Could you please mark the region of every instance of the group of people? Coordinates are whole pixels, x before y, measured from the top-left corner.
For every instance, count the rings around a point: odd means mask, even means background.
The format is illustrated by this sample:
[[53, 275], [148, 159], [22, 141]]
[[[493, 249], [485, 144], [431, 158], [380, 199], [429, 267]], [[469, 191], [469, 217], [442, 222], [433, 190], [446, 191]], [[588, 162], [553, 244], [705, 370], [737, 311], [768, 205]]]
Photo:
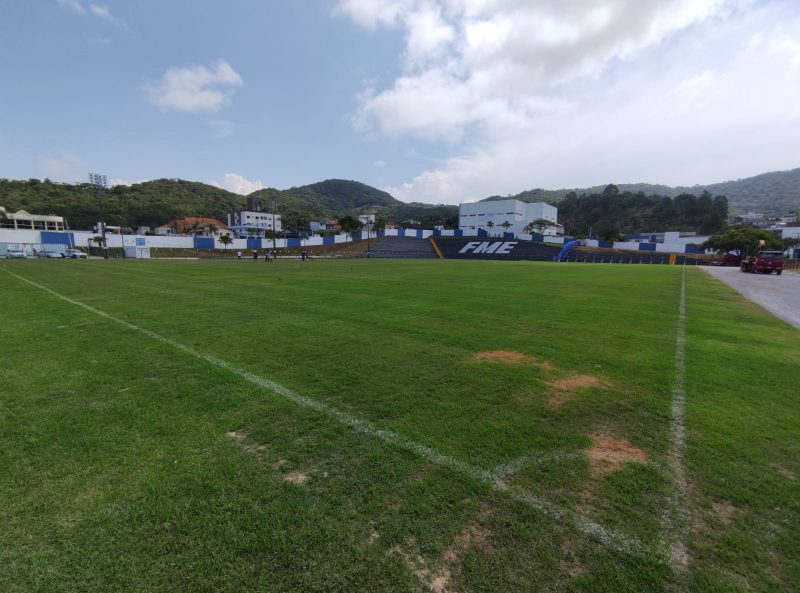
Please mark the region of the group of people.
[[[263, 251], [264, 262], [271, 263], [275, 260], [276, 256], [273, 250]], [[252, 255], [253, 261], [257, 263], [259, 256], [259, 251], [254, 248]], [[241, 250], [238, 250], [236, 254], [238, 259], [243, 259], [243, 254]]]

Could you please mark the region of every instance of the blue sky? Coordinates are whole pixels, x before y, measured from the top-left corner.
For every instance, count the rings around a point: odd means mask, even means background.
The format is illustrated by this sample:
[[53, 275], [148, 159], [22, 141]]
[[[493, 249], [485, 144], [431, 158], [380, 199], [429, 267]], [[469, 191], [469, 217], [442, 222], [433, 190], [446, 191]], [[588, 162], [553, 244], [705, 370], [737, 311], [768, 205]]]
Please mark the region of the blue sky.
[[539, 187], [570, 187], [611, 182], [707, 183], [800, 165], [800, 2], [768, 0], [441, 0], [153, 1], [30, 0], [5, 4], [0, 22], [0, 176], [10, 178], [47, 177], [59, 181], [82, 181], [89, 171], [102, 172], [121, 184], [167, 176], [204, 181], [244, 193], [262, 186], [284, 188], [334, 177], [354, 179], [388, 190], [402, 200], [455, 203]]

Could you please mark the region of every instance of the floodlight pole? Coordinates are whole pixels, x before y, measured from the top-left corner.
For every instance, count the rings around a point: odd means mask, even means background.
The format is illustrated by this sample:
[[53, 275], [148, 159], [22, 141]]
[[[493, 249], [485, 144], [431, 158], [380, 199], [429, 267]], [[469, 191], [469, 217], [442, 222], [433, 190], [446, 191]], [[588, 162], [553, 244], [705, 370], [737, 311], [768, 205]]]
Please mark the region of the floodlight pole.
[[271, 202], [272, 222], [273, 246], [273, 256], [276, 256], [276, 229], [275, 220], [276, 200], [273, 198]]
[[106, 240], [106, 227], [103, 214], [103, 202], [101, 199], [101, 193], [107, 186], [107, 179], [106, 175], [89, 173], [89, 182], [94, 186], [96, 197], [98, 201], [100, 214], [101, 235], [104, 252], [104, 259], [108, 259], [108, 248]]
[[366, 224], [367, 230], [367, 258], [371, 258], [370, 247], [370, 236], [371, 224], [368, 220]]

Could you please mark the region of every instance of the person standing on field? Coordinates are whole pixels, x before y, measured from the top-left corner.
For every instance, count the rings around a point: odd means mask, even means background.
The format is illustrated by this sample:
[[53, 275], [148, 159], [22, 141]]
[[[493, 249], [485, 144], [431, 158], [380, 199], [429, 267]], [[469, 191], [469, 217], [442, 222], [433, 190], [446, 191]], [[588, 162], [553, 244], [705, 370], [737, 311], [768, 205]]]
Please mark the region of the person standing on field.
[[237, 253], [237, 257], [240, 261], [242, 258], [242, 254], [241, 250], [238, 250]]
[[258, 256], [258, 251], [254, 249], [253, 252], [253, 261], [256, 262], [257, 262]]

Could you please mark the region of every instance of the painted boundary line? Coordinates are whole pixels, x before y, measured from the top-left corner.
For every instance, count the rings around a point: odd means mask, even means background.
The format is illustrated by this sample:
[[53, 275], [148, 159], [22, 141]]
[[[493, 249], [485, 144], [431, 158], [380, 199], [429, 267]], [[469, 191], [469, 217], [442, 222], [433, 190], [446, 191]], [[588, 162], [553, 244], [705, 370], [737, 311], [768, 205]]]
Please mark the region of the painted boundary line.
[[663, 561], [661, 550], [643, 544], [639, 539], [630, 537], [617, 530], [607, 528], [570, 510], [559, 507], [531, 493], [509, 486], [493, 472], [465, 463], [393, 431], [380, 428], [368, 421], [351, 416], [327, 404], [297, 393], [277, 383], [234, 366], [223, 360], [197, 351], [154, 332], [115, 317], [101, 310], [66, 296], [6, 269], [8, 274], [57, 298], [174, 348], [183, 353], [229, 372], [253, 384], [273, 392], [301, 407], [311, 409], [356, 431], [417, 455], [423, 459], [507, 494], [511, 499], [525, 505], [547, 517], [572, 526], [587, 536], [591, 536], [610, 549], [627, 555]]
[[686, 396], [685, 388], [686, 366], [686, 269], [684, 265], [681, 278], [680, 300], [676, 336], [675, 365], [675, 377], [672, 395], [670, 432], [671, 440], [668, 455], [668, 462], [673, 484], [673, 493], [663, 515], [662, 534], [662, 545], [668, 552], [670, 565], [675, 575], [680, 578], [686, 576], [689, 560], [686, 542], [691, 518], [688, 496], [688, 487], [684, 463], [685, 447], [685, 418]]

